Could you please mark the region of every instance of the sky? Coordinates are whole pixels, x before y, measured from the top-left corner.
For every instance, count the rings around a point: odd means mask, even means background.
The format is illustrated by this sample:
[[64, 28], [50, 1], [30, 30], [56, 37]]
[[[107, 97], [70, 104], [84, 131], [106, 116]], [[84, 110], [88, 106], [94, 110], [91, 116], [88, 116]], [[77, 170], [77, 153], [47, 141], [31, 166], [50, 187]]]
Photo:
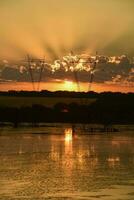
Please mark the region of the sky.
[[[134, 41], [133, 37], [134, 33], [134, 11], [133, 13], [134, 4], [134, 0], [58, 0], [0, 0], [0, 61], [6, 61], [6, 66], [0, 63], [0, 79], [5, 79], [2, 74], [3, 70], [11, 65], [7, 64], [9, 60], [20, 60], [25, 58], [27, 54], [35, 58], [45, 58], [53, 67], [58, 66], [57, 60], [59, 60], [62, 65], [61, 60], [72, 51], [76, 55], [81, 55], [85, 54], [92, 55], [97, 51], [99, 54], [107, 56], [120, 56], [124, 54], [132, 58], [134, 49]], [[106, 83], [106, 81], [113, 82], [118, 81], [119, 85], [119, 79], [128, 84], [128, 81], [134, 82], [134, 65], [129, 64], [125, 68], [123, 63], [123, 69], [121, 68], [121, 63], [118, 68], [110, 65], [105, 65], [106, 73], [102, 73], [101, 68], [99, 68], [99, 72], [95, 82]], [[80, 81], [84, 82], [88, 81], [83, 76]], [[64, 79], [68, 79], [67, 74], [62, 74]], [[6, 70], [6, 75], [10, 74], [10, 69]], [[109, 76], [108, 74], [114, 69], [114, 73]], [[60, 72], [56, 78], [60, 79], [61, 77]], [[18, 81], [18, 71], [15, 76]]]
[[72, 50], [78, 53], [85, 52], [91, 53], [97, 51], [111, 55], [115, 54], [119, 55], [123, 53], [128, 54], [132, 54], [134, 49], [134, 42], [133, 38], [134, 30], [133, 26], [134, 20], [134, 14], [133, 10], [134, 4], [133, 0], [82, 0], [17, 0], [0, 0], [0, 28], [0, 58], [16, 58], [21, 57], [28, 53], [36, 57], [40, 57], [45, 56], [49, 59], [54, 59]]

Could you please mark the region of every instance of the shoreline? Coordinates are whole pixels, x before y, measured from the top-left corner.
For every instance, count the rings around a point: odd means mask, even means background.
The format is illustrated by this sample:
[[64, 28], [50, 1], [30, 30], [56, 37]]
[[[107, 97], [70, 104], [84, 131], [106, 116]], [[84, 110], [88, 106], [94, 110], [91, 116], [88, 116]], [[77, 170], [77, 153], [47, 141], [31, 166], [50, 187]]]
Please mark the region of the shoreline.
[[117, 133], [122, 133], [127, 131], [128, 132], [134, 132], [134, 124], [114, 124], [111, 126], [105, 128], [104, 125], [100, 124], [96, 124], [78, 123], [62, 123], [58, 122], [60, 123], [45, 123], [39, 124], [36, 126], [31, 125], [33, 124], [27, 123], [21, 124], [20, 126], [14, 127], [14, 125], [10, 123], [6, 123], [5, 125], [1, 126], [0, 127], [0, 133], [7, 130], [8, 131], [19, 131], [19, 130], [23, 131], [27, 130], [28, 131], [32, 129], [35, 132], [32, 134], [47, 134], [43, 131], [46, 129], [56, 129], [71, 128], [73, 131], [73, 129], [77, 132], [83, 131], [87, 133], [87, 135], [94, 135], [100, 133], [98, 134]]

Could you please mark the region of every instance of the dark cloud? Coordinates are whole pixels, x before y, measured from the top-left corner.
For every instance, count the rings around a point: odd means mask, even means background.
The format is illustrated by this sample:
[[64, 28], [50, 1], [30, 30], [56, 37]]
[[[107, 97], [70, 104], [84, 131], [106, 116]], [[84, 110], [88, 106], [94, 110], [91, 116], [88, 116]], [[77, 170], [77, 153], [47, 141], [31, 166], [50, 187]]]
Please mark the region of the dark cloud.
[[[91, 77], [91, 72], [93, 75], [93, 81], [97, 83], [111, 83], [130, 84], [134, 84], [134, 62], [133, 58], [129, 58], [126, 56], [115, 57], [101, 56], [88, 56], [88, 60], [86, 55], [82, 55], [78, 56], [72, 55], [68, 55], [70, 56], [65, 56], [61, 59], [59, 60], [55, 60], [53, 64], [48, 64], [46, 63], [44, 68], [42, 72], [42, 81], [46, 81], [54, 79], [57, 80], [57, 79], [62, 80], [67, 79], [71, 80], [76, 81], [76, 72], [77, 74], [77, 79], [81, 82], [89, 82]], [[7, 61], [4, 61], [0, 63], [1, 67], [1, 77], [0, 75], [1, 80], [10, 80], [23, 81], [30, 82], [31, 80], [30, 72], [29, 71], [26, 63], [22, 65], [22, 63], [11, 63]], [[33, 76], [34, 80], [37, 81], [39, 80], [41, 69], [41, 67], [39, 63], [37, 64], [35, 63], [31, 65], [31, 69]], [[94, 68], [94, 62], [97, 62], [96, 66]], [[89, 62], [90, 59], [90, 64]]]

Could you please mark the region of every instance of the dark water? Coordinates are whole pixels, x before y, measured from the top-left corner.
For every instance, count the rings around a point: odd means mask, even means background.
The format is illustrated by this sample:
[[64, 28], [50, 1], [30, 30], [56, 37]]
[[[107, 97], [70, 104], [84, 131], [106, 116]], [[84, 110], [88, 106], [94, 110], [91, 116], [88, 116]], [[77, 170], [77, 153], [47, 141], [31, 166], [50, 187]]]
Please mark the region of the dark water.
[[[59, 199], [73, 199], [92, 200], [96, 199], [113, 200], [134, 200], [134, 135], [129, 133], [102, 135], [79, 135], [73, 138], [71, 136], [71, 130], [63, 126], [62, 128], [45, 128], [44, 133], [51, 132], [51, 135], [47, 134], [32, 134], [33, 132], [37, 132], [37, 129], [25, 129], [8, 131], [10, 130], [1, 130], [0, 141], [0, 200], [6, 200], [17, 199], [21, 200], [26, 199], [34, 200]], [[58, 133], [62, 135], [57, 135]]]

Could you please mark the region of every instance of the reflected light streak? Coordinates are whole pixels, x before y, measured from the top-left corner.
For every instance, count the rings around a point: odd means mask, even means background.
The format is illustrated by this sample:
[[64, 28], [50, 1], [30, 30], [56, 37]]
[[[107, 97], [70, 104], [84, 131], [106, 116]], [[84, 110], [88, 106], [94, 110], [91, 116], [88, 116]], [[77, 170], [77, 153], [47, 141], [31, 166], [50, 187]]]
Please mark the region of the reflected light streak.
[[72, 145], [72, 138], [73, 140], [72, 133], [72, 129], [70, 128], [66, 128], [64, 133], [65, 135], [64, 142], [65, 140], [65, 159], [63, 161], [63, 165], [66, 173], [69, 174], [71, 173], [74, 163], [74, 161], [72, 157], [73, 152]]
[[18, 153], [19, 155], [23, 154], [22, 147], [22, 145], [20, 145], [19, 148], [19, 152]]
[[110, 167], [114, 167], [120, 163], [120, 158], [118, 157], [109, 157], [107, 160]]
[[73, 137], [72, 134], [73, 136], [72, 129], [73, 128], [68, 128], [66, 129], [65, 130], [65, 143], [67, 144], [71, 142], [72, 142]]
[[60, 153], [57, 149], [54, 144], [52, 144], [50, 158], [52, 159], [50, 160], [57, 161], [57, 163], [60, 159]]

